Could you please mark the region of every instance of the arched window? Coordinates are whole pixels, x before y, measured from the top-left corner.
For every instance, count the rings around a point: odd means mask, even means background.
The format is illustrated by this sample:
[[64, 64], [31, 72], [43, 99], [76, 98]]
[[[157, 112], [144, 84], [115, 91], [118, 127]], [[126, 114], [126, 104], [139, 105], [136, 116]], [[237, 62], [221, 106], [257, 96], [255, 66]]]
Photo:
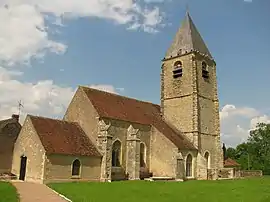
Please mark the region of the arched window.
[[209, 73], [206, 62], [203, 61], [202, 64], [202, 77], [206, 79], [210, 78], [209, 77]]
[[73, 162], [72, 167], [72, 176], [79, 176], [80, 174], [80, 170], [81, 164], [79, 160], [77, 159]]
[[209, 169], [210, 167], [209, 154], [207, 151], [204, 156], [206, 163], [206, 168]]
[[192, 177], [192, 168], [193, 170], [192, 165], [192, 158], [191, 154], [189, 154], [186, 159], [186, 176], [188, 177]]
[[115, 167], [120, 167], [121, 165], [121, 142], [118, 140], [114, 142], [112, 148], [112, 166]]
[[177, 78], [182, 77], [183, 74], [182, 69], [183, 65], [182, 67], [182, 62], [180, 61], [178, 61], [174, 63], [173, 78]]
[[146, 155], [145, 157], [146, 153], [145, 148], [146, 150], [145, 145], [144, 143], [140, 143], [140, 167], [145, 167], [146, 166], [145, 159]]

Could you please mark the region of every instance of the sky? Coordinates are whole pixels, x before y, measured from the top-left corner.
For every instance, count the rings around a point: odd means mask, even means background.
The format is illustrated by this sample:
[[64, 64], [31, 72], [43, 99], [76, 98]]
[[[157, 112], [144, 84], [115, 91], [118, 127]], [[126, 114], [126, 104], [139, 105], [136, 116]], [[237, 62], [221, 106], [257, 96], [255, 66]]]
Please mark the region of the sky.
[[79, 84], [84, 85], [155, 103], [160, 103], [160, 79], [161, 61], [185, 15], [187, 4], [193, 20], [207, 45], [217, 64], [217, 72], [220, 107], [221, 131], [221, 139], [226, 145], [234, 147], [248, 138], [249, 130], [254, 129], [258, 122], [270, 123], [270, 95], [266, 89], [270, 86], [270, 22], [270, 0], [135, 0], [56, 0], [52, 1], [42, 0], [0, 0], [0, 119], [8, 118], [14, 113], [18, 113], [18, 101], [22, 99], [22, 121], [26, 114], [30, 114], [58, 118], [62, 117]]

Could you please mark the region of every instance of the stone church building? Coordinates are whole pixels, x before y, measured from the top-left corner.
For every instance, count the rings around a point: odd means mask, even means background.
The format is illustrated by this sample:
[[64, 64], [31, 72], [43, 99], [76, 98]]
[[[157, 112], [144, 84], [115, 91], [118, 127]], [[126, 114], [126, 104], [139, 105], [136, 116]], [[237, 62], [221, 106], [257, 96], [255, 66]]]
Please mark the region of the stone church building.
[[13, 156], [14, 145], [21, 129], [21, 126], [19, 122], [19, 116], [17, 115], [12, 115], [12, 117], [8, 119], [0, 121], [0, 177], [2, 173], [6, 173], [6, 174], [11, 172]]
[[202, 38], [195, 26], [188, 12], [162, 62], [161, 69], [161, 101], [160, 105], [134, 99], [86, 87], [79, 86], [62, 120], [53, 119], [28, 115], [24, 123], [14, 146], [12, 167], [11, 172], [17, 175], [19, 179], [41, 183], [78, 180], [87, 181], [135, 180], [152, 177], [156, 178], [185, 180], [190, 179], [214, 179], [223, 168], [223, 157], [220, 140], [219, 103], [218, 99], [216, 73], [216, 64]]

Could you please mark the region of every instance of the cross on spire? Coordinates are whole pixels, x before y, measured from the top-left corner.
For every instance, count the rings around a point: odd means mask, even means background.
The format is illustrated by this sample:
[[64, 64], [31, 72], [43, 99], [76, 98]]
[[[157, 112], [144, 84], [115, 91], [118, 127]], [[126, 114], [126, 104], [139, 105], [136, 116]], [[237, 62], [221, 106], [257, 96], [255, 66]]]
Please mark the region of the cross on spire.
[[186, 12], [188, 15], [189, 11], [189, 3], [187, 1], [186, 6]]
[[19, 110], [18, 114], [20, 115], [22, 107], [23, 108], [24, 107], [21, 100], [19, 100], [18, 103], [18, 112]]

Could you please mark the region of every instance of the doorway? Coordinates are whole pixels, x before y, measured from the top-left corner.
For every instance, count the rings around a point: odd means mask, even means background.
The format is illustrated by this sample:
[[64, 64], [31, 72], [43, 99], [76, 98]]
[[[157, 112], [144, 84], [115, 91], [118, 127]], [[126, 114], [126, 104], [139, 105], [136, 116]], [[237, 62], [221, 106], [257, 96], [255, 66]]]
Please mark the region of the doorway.
[[19, 179], [20, 180], [24, 181], [25, 179], [26, 169], [27, 161], [27, 157], [25, 156], [21, 156], [20, 170], [20, 174]]

